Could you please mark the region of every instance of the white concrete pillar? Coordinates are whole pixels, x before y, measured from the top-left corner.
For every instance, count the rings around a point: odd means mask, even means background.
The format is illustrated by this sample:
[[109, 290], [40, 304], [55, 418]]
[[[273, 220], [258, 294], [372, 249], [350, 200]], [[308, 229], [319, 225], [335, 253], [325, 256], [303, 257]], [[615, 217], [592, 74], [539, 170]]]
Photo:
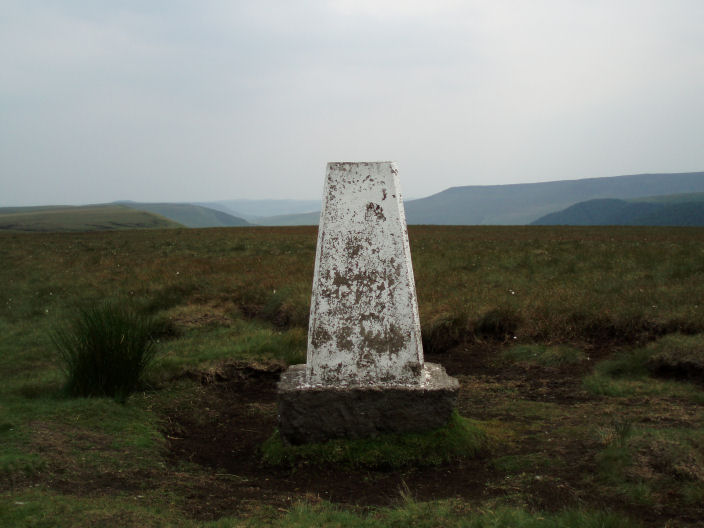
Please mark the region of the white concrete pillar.
[[372, 385], [387, 386], [421, 384], [423, 377], [423, 354], [417, 303], [405, 217], [397, 170], [393, 162], [372, 162], [368, 163], [328, 163], [317, 245], [310, 320], [305, 383], [312, 385], [331, 386]]

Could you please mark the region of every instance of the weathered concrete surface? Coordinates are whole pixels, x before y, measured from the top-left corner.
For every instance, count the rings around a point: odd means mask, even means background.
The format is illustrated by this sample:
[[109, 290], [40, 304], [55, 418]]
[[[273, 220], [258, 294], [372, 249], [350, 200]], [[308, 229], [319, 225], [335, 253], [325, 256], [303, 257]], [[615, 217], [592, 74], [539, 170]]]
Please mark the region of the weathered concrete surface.
[[438, 365], [424, 363], [415, 287], [405, 217], [396, 167], [392, 162], [328, 163], [316, 256], [306, 365], [295, 365], [283, 374], [278, 387], [279, 430], [284, 441], [295, 444], [322, 441], [340, 437], [353, 438], [371, 436], [381, 433], [421, 431], [442, 426], [447, 422], [455, 405], [459, 384]]
[[330, 386], [419, 384], [422, 380], [423, 355], [416, 296], [405, 218], [397, 170], [393, 162], [372, 162], [368, 163], [328, 163], [316, 256], [305, 379], [308, 384]]
[[349, 385], [337, 387], [312, 386], [306, 382], [305, 365], [294, 365], [283, 374], [278, 385], [279, 430], [283, 440], [292, 444], [320, 442], [335, 438], [354, 438], [367, 437], [389, 432], [414, 432], [437, 428], [447, 423], [455, 406], [459, 385], [457, 380], [447, 375], [443, 366], [426, 362], [421, 372], [422, 384], [375, 385]]

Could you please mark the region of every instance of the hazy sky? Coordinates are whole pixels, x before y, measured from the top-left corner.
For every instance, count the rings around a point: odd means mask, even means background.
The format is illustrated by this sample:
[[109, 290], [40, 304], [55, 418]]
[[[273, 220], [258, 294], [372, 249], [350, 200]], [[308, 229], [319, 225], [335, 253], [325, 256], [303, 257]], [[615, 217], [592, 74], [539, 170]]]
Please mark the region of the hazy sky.
[[530, 182], [649, 172], [704, 171], [704, 0], [464, 0], [192, 1], [0, 0], [0, 205], [107, 202], [119, 199], [173, 201], [254, 198], [320, 198], [327, 161], [397, 160], [405, 195], [419, 198], [458, 185]]

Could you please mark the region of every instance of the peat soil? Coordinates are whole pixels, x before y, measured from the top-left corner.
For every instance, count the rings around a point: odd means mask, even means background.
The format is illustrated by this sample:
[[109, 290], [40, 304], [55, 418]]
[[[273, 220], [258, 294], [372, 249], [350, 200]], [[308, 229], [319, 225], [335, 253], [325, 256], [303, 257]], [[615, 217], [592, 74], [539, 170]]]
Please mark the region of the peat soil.
[[186, 506], [187, 513], [197, 518], [214, 518], [247, 510], [249, 506], [263, 503], [272, 506], [287, 507], [300, 500], [315, 501], [322, 500], [354, 506], [376, 506], [398, 504], [410, 489], [414, 498], [421, 500], [452, 497], [480, 497], [485, 494], [484, 483], [491, 475], [484, 461], [468, 461], [446, 467], [414, 468], [401, 471], [372, 471], [337, 467], [299, 466], [295, 468], [276, 468], [261, 464], [260, 447], [273, 433], [276, 427], [276, 383], [282, 369], [269, 366], [263, 368], [226, 368], [227, 374], [201, 376], [203, 387], [198, 403], [213, 418], [205, 421], [190, 411], [172, 413], [169, 417], [172, 427], [167, 433], [171, 462], [175, 464], [185, 461], [209, 468], [219, 479], [205, 481], [189, 490]]
[[[262, 505], [286, 508], [299, 501], [327, 501], [351, 507], [392, 506], [409, 497], [420, 501], [457, 498], [476, 506], [505, 502], [542, 511], [555, 511], [570, 507], [585, 507], [620, 511], [650, 526], [660, 526], [671, 520], [690, 526], [702, 513], [702, 509], [663, 504], [638, 507], [614, 494], [603, 491], [597, 482], [595, 456], [603, 447], [594, 434], [580, 434], [606, 422], [603, 418], [614, 411], [613, 405], [582, 390], [582, 380], [594, 363], [615, 350], [592, 347], [587, 364], [548, 368], [495, 361], [502, 345], [494, 343], [461, 344], [445, 354], [426, 355], [426, 360], [443, 364], [450, 375], [457, 377], [462, 385], [457, 407], [461, 415], [484, 421], [498, 442], [490, 457], [435, 466], [386, 471], [301, 465], [292, 469], [268, 467], [261, 462], [260, 448], [276, 429], [276, 383], [283, 368], [279, 365], [229, 364], [214, 372], [190, 374], [198, 380], [200, 389], [188, 405], [168, 410], [168, 458], [174, 473], [186, 466], [178, 493], [184, 497], [183, 512], [196, 519], [216, 519], [225, 515], [243, 514]], [[499, 463], [513, 458], [525, 461], [519, 469]]]

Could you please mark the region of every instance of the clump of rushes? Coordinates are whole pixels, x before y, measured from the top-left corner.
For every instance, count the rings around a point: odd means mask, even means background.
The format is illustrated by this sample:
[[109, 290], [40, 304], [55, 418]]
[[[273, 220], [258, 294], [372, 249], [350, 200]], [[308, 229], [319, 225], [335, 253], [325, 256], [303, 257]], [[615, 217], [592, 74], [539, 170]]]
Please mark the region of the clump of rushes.
[[67, 395], [75, 397], [112, 397], [119, 401], [125, 401], [130, 394], [140, 387], [145, 370], [152, 361], [156, 352], [153, 334], [155, 327], [152, 319], [136, 312], [126, 305], [111, 303], [104, 304], [78, 309], [69, 324], [55, 328], [51, 335], [52, 340], [56, 347], [61, 365], [67, 377], [64, 389]]

